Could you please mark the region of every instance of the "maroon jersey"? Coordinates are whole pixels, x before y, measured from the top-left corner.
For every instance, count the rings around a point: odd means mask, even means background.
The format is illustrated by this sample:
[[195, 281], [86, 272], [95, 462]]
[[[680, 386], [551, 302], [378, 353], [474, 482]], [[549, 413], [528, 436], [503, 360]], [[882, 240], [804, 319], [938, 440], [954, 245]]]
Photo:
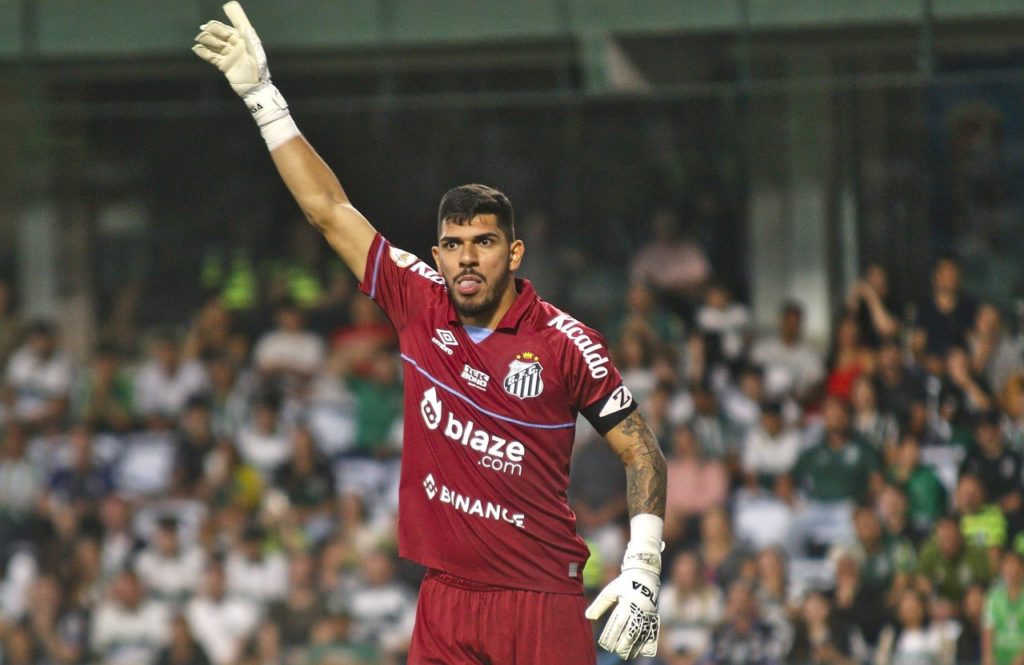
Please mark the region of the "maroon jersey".
[[395, 248], [379, 234], [371, 246], [361, 290], [377, 302], [398, 330], [404, 373], [404, 438], [399, 507], [400, 555], [427, 567], [485, 584], [547, 592], [582, 593], [582, 572], [589, 550], [575, 531], [575, 517], [567, 503], [568, 472], [577, 414], [582, 411], [605, 432], [635, 408], [599, 334], [539, 298], [528, 281], [516, 279], [518, 295], [494, 332], [476, 343], [460, 322], [441, 275], [413, 255]]

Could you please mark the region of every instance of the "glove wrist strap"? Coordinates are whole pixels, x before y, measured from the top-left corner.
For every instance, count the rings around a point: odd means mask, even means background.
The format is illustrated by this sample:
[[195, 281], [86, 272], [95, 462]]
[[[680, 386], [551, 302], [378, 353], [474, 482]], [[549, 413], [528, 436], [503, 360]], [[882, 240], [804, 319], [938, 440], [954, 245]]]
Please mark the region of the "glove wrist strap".
[[662, 539], [663, 529], [663, 519], [652, 514], [639, 514], [630, 519], [630, 528], [631, 536], [626, 551], [621, 570], [640, 569], [646, 570], [657, 576], [661, 574], [661, 552], [664, 547]]
[[269, 150], [273, 150], [290, 139], [300, 135], [299, 130], [290, 115], [287, 103], [276, 87], [268, 82], [244, 94], [243, 100], [260, 129]]

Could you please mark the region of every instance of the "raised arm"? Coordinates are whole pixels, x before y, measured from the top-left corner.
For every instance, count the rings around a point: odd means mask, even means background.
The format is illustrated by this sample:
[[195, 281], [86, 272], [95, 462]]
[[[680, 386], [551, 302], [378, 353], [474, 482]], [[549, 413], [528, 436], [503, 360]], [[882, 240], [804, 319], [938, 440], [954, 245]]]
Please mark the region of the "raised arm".
[[353, 207], [335, 175], [300, 133], [291, 117], [285, 100], [270, 80], [266, 57], [260, 39], [237, 1], [232, 0], [224, 5], [224, 10], [232, 25], [228, 26], [218, 21], [211, 21], [201, 26], [193, 51], [204, 60], [216, 66], [225, 75], [235, 92], [242, 98], [258, 125], [281, 177], [307, 218], [322, 234], [358, 279], [363, 279], [367, 254], [376, 232], [367, 220]]
[[625, 465], [627, 482], [627, 505], [630, 517], [630, 539], [618, 577], [604, 589], [586, 611], [586, 617], [594, 621], [615, 606], [598, 640], [601, 646], [627, 660], [639, 656], [654, 657], [656, 653], [660, 624], [657, 607], [660, 584], [662, 539], [665, 510], [667, 478], [665, 461], [656, 439], [639, 411], [634, 411], [605, 435], [606, 440]]

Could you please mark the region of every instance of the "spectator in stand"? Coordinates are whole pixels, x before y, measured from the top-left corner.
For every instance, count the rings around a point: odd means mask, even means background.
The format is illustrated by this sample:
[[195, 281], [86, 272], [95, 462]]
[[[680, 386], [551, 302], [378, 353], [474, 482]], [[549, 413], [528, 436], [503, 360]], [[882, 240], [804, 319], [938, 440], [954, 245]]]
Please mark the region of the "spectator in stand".
[[896, 445], [899, 437], [899, 424], [892, 414], [879, 410], [874, 384], [869, 376], [865, 375], [859, 377], [853, 384], [851, 393], [852, 419], [853, 430], [861, 439], [872, 446], [885, 457]]
[[1014, 550], [1008, 550], [1002, 554], [999, 567], [1000, 573], [998, 583], [991, 588], [985, 599], [982, 623], [982, 652], [984, 665], [1019, 665], [1024, 659], [1024, 604], [1020, 601], [1024, 589], [1024, 563], [1021, 559], [1021, 554]]
[[42, 657], [39, 662], [69, 665], [83, 660], [88, 648], [88, 616], [85, 610], [70, 603], [56, 578], [50, 574], [42, 574], [34, 579], [28, 592], [27, 613], [24, 622]]
[[968, 588], [965, 593], [962, 605], [960, 624], [961, 630], [956, 641], [956, 663], [983, 663], [982, 647], [983, 633], [983, 616], [986, 599], [986, 589], [978, 584]]
[[866, 650], [873, 648], [877, 641], [886, 619], [885, 599], [864, 585], [861, 578], [860, 564], [852, 554], [839, 549], [834, 560], [835, 574], [835, 586], [833, 591], [834, 605], [833, 611], [837, 621], [843, 624], [857, 627]]
[[827, 393], [850, 402], [855, 383], [860, 377], [870, 375], [874, 370], [875, 360], [873, 350], [862, 344], [856, 319], [848, 314], [838, 322], [833, 339], [834, 343], [827, 362], [828, 371], [825, 387]]
[[396, 578], [393, 555], [383, 550], [373, 551], [363, 560], [357, 575], [349, 579], [327, 604], [335, 611], [343, 611], [352, 618], [351, 637], [354, 644], [372, 646], [384, 654], [398, 656], [406, 653], [411, 639], [415, 612], [416, 600], [411, 591]]
[[803, 306], [795, 301], [788, 301], [781, 308], [779, 333], [777, 337], [759, 340], [754, 343], [751, 353], [751, 361], [765, 368], [765, 384], [768, 394], [775, 397], [791, 395], [804, 404], [815, 396], [825, 376], [824, 362], [820, 352], [803, 339]]
[[328, 536], [333, 527], [332, 523], [333, 515], [332, 511], [335, 495], [334, 479], [329, 464], [319, 453], [308, 428], [298, 427], [291, 434], [292, 456], [278, 471], [274, 485], [282, 491], [288, 500], [290, 522], [303, 527], [306, 539], [317, 545]]
[[832, 603], [828, 596], [820, 591], [812, 590], [805, 595], [799, 609], [792, 645], [784, 662], [794, 665], [854, 665], [858, 662], [854, 655], [856, 632], [856, 627], [843, 623], [832, 610]]
[[619, 343], [628, 331], [636, 331], [651, 339], [670, 346], [681, 347], [684, 341], [684, 328], [682, 320], [675, 314], [659, 304], [655, 293], [651, 286], [643, 282], [631, 282], [626, 293], [624, 308], [616, 308], [616, 312], [606, 326], [608, 343], [615, 345]]
[[11, 418], [34, 428], [57, 424], [67, 412], [72, 381], [72, 365], [68, 356], [59, 348], [56, 328], [51, 322], [37, 321], [29, 326], [25, 342], [11, 356], [6, 367], [2, 397], [7, 404]]
[[1003, 437], [1009, 449], [1019, 454], [1024, 453], [1024, 374], [1018, 374], [1008, 379], [1000, 400], [1000, 404], [1003, 415], [1001, 425]]
[[985, 547], [968, 542], [963, 538], [956, 516], [944, 515], [936, 521], [933, 536], [923, 546], [918, 557], [917, 576], [917, 587], [936, 595], [950, 599], [958, 603], [962, 601], [966, 589], [973, 585], [987, 585], [991, 578], [991, 570], [988, 553]]
[[691, 395], [693, 402], [694, 412], [688, 423], [689, 427], [705, 455], [710, 458], [723, 461], [731, 471], [738, 463], [739, 432], [737, 427], [729, 420], [720, 407], [718, 398], [708, 385], [701, 383], [691, 386]]
[[885, 339], [894, 338], [899, 334], [901, 307], [891, 293], [888, 275], [885, 269], [879, 264], [869, 264], [866, 268], [862, 279], [854, 284], [847, 299], [847, 313], [855, 317], [861, 341], [870, 348], [877, 349]]
[[740, 579], [743, 566], [752, 558], [752, 554], [743, 543], [737, 542], [727, 512], [723, 509], [711, 509], [703, 515], [700, 528], [699, 554], [705, 568], [704, 573], [706, 579], [723, 589]]
[[218, 562], [210, 562], [204, 573], [202, 591], [187, 604], [185, 615], [191, 632], [214, 665], [232, 665], [242, 653], [243, 646], [256, 630], [260, 615], [258, 607], [249, 601], [227, 595], [223, 566]]
[[894, 415], [900, 423], [905, 425], [911, 422], [916, 405], [923, 405], [926, 398], [924, 378], [917, 370], [905, 366], [902, 350], [895, 339], [888, 338], [883, 340], [878, 352], [878, 364], [875, 382], [879, 409]]
[[666, 208], [660, 208], [654, 212], [650, 226], [650, 241], [635, 253], [630, 268], [631, 282], [648, 284], [669, 304], [683, 315], [684, 320], [691, 321], [694, 307], [711, 272], [711, 267], [704, 251], [695, 241], [682, 232], [681, 225], [675, 212]]
[[697, 333], [703, 338], [706, 366], [713, 372], [719, 365], [731, 371], [745, 358], [750, 339], [750, 312], [746, 306], [733, 300], [731, 291], [724, 283], [715, 281], [708, 285], [704, 295], [704, 302], [698, 309], [696, 319]]
[[702, 563], [694, 551], [682, 551], [675, 558], [671, 568], [670, 584], [661, 590], [659, 602], [659, 614], [661, 618], [661, 642], [659, 653], [667, 665], [692, 665], [708, 646], [712, 629], [723, 619], [723, 598], [721, 590], [704, 579], [701, 573]]
[[23, 427], [15, 423], [10, 423], [0, 433], [0, 515], [0, 543], [9, 543], [27, 536], [29, 526], [43, 492], [43, 481], [36, 467], [28, 457], [26, 435]]
[[961, 292], [961, 268], [958, 259], [951, 255], [943, 255], [937, 260], [932, 271], [932, 289], [930, 297], [918, 305], [912, 345], [916, 354], [924, 353], [945, 356], [953, 346], [966, 346], [968, 332], [975, 324], [977, 309], [974, 299]]
[[984, 378], [986, 385], [993, 389], [997, 394], [1003, 391], [1011, 377], [1024, 371], [1024, 336], [1011, 337], [1003, 328], [1000, 312], [996, 306], [987, 303], [979, 305], [973, 327], [967, 337], [972, 369], [975, 374]]
[[652, 367], [657, 341], [651, 332], [644, 327], [632, 326], [624, 330], [614, 349], [615, 362], [620, 371], [624, 382], [638, 403], [645, 403], [658, 382]]
[[[578, 533], [595, 547], [601, 561], [615, 562], [619, 560], [626, 546], [622, 528], [628, 519], [625, 476], [621, 461], [610, 448], [589, 432], [583, 433], [578, 431], [577, 442], [574, 446], [570, 468], [569, 503], [576, 516]], [[672, 540], [666, 536], [667, 543]]]
[[948, 510], [948, 496], [945, 487], [931, 468], [920, 462], [920, 446], [915, 437], [906, 434], [899, 443], [893, 462], [886, 467], [886, 481], [902, 490], [906, 495], [909, 503], [908, 512], [911, 532], [918, 541], [930, 533], [935, 520]]
[[755, 594], [760, 607], [763, 620], [772, 625], [774, 633], [785, 649], [789, 649], [793, 638], [793, 627], [791, 620], [790, 593], [788, 575], [788, 560], [784, 552], [778, 547], [765, 547], [757, 553], [755, 560]]
[[928, 623], [926, 599], [916, 590], [909, 589], [901, 592], [896, 610], [896, 621], [885, 628], [880, 638], [874, 661], [875, 665], [953, 665], [951, 658], [954, 655], [950, 645], [946, 644], [941, 633]]
[[99, 605], [93, 618], [90, 644], [92, 651], [107, 665], [150, 665], [154, 663], [160, 650], [167, 644], [169, 636], [169, 616], [164, 606], [159, 602], [145, 599], [142, 585], [134, 572], [126, 570], [119, 574], [111, 586], [109, 598]]
[[130, 377], [122, 370], [117, 352], [112, 346], [101, 346], [94, 356], [91, 368], [81, 376], [74, 394], [72, 408], [76, 422], [82, 422], [97, 432], [126, 432], [133, 424], [133, 385]]
[[729, 491], [729, 481], [727, 469], [720, 459], [707, 459], [688, 425], [679, 425], [673, 430], [672, 439], [675, 453], [667, 458], [667, 488], [664, 538], [666, 542], [692, 545], [697, 536], [701, 517], [710, 510], [723, 507], [727, 502]]
[[137, 414], [151, 422], [155, 420], [166, 423], [174, 423], [190, 398], [200, 394], [206, 390], [208, 382], [204, 367], [198, 360], [182, 358], [178, 344], [173, 334], [165, 332], [156, 336], [150, 346], [150, 357], [137, 371], [134, 383], [134, 404]]
[[[866, 506], [859, 506], [854, 513], [854, 524], [856, 539], [849, 548], [850, 553], [856, 558], [859, 564], [861, 582], [867, 591], [885, 597], [910, 587], [915, 564], [915, 552], [912, 544], [906, 539], [900, 536], [885, 533], [878, 517], [873, 508]], [[889, 598], [887, 603], [895, 599]]]
[[22, 321], [14, 305], [14, 294], [10, 282], [0, 277], [0, 368], [5, 367], [10, 356], [19, 344], [22, 334]]
[[238, 434], [236, 445], [243, 461], [259, 470], [265, 479], [270, 479], [289, 457], [291, 452], [291, 445], [287, 429], [281, 418], [282, 401], [279, 395], [273, 392], [264, 392], [255, 402], [249, 422], [245, 424]]
[[176, 614], [171, 618], [168, 643], [160, 652], [156, 660], [156, 665], [211, 665], [211, 661], [203, 648], [196, 640], [186, 619], [181, 614]]
[[979, 477], [966, 474], [959, 478], [954, 496], [954, 506], [960, 517], [960, 529], [965, 541], [989, 549], [991, 557], [990, 566], [994, 571], [998, 566], [997, 551], [1008, 543], [1008, 526], [1006, 518], [997, 505], [988, 502], [985, 488]]
[[823, 404], [824, 435], [821, 441], [804, 451], [799, 457], [791, 474], [793, 485], [801, 492], [803, 501], [798, 504], [794, 521], [787, 539], [787, 547], [792, 557], [804, 556], [808, 544], [826, 547], [852, 539], [852, 517], [854, 504], [867, 498], [870, 489], [878, 480], [880, 462], [878, 454], [873, 448], [852, 436], [847, 405], [836, 397], [827, 397]]
[[187, 403], [178, 424], [176, 439], [175, 472], [180, 474], [180, 480], [185, 486], [198, 490], [198, 485], [203, 476], [206, 459], [218, 444], [214, 435], [212, 418], [208, 402], [202, 397], [193, 397]]
[[98, 460], [94, 454], [92, 433], [84, 426], [76, 426], [68, 433], [67, 445], [68, 464], [54, 471], [48, 480], [47, 504], [51, 511], [68, 510], [77, 517], [93, 514], [99, 500], [108, 495], [114, 488], [111, 469]]
[[242, 531], [235, 546], [230, 551], [224, 563], [224, 569], [228, 593], [233, 597], [244, 599], [260, 607], [279, 601], [286, 596], [288, 581], [288, 567], [286, 558], [281, 551], [270, 550], [267, 542], [268, 534], [265, 528], [256, 523], [248, 523]]
[[242, 427], [249, 410], [250, 395], [247, 389], [249, 374], [240, 375], [232, 361], [225, 355], [218, 355], [209, 359], [206, 364], [210, 385], [207, 393], [212, 419], [212, 427], [215, 435], [225, 437], [234, 437]]
[[312, 629], [318, 620], [327, 615], [327, 608], [323, 598], [316, 585], [314, 556], [307, 552], [296, 552], [289, 561], [288, 588], [284, 598], [271, 604], [267, 611], [266, 620], [280, 629], [279, 637], [285, 661], [289, 663], [301, 659], [310, 641]]
[[325, 359], [326, 349], [323, 339], [305, 327], [304, 315], [300, 307], [292, 300], [286, 299], [277, 305], [275, 314], [276, 328], [266, 333], [257, 340], [253, 353], [254, 364], [265, 381], [283, 381], [283, 385], [290, 388], [297, 388], [302, 386], [318, 372]]
[[1022, 498], [1021, 475], [1024, 471], [1020, 454], [1009, 450], [1005, 446], [1000, 426], [1001, 414], [996, 410], [987, 410], [978, 414], [975, 420], [974, 431], [974, 444], [968, 451], [959, 469], [959, 476], [972, 475], [977, 477], [989, 501], [996, 504], [1015, 532], [1024, 524], [1024, 502]]
[[746, 488], [758, 488], [775, 493], [781, 498], [787, 500], [791, 499], [791, 492], [779, 487], [779, 482], [787, 478], [795, 465], [801, 450], [800, 430], [787, 425], [783, 413], [783, 404], [778, 401], [768, 401], [761, 404], [761, 413], [759, 425], [748, 432], [742, 446], [742, 469], [744, 474]]
[[181, 542], [178, 521], [174, 516], [168, 515], [160, 518], [156, 529], [153, 533], [148, 547], [136, 555], [135, 568], [142, 583], [151, 597], [174, 606], [181, 606], [197, 591], [205, 564], [204, 552], [198, 546], [184, 547]]
[[772, 625], [762, 619], [756, 596], [748, 583], [739, 581], [729, 585], [726, 603], [725, 619], [713, 632], [709, 647], [699, 662], [700, 665], [782, 665], [786, 647], [775, 633]]

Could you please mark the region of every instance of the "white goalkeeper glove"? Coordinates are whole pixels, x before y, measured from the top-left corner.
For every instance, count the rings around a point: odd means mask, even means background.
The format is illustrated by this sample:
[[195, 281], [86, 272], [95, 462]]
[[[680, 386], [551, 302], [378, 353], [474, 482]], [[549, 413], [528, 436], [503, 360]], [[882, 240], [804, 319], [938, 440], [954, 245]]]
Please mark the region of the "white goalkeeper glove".
[[619, 576], [603, 589], [584, 614], [588, 620], [596, 620], [615, 606], [598, 640], [600, 646], [626, 660], [642, 656], [652, 657], [656, 655], [660, 624], [657, 606], [660, 584], [663, 519], [649, 514], [641, 514], [631, 518], [631, 538], [628, 544]]
[[232, 26], [213, 20], [201, 26], [192, 49], [199, 57], [215, 66], [225, 75], [233, 89], [245, 102], [271, 150], [299, 134], [284, 98], [271, 82], [265, 53], [260, 39], [239, 3], [233, 0], [222, 6]]

